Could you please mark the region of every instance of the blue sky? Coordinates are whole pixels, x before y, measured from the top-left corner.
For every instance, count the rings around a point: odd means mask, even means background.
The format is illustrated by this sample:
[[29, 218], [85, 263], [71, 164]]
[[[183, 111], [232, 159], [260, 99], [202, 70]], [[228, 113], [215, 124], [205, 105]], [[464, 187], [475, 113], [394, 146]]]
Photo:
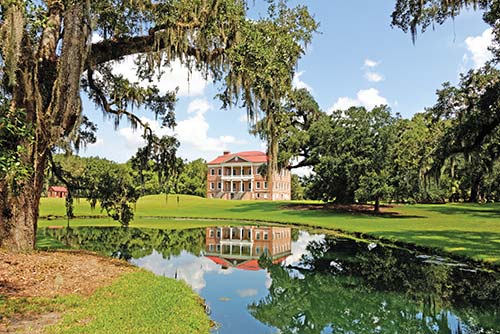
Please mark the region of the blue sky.
[[[458, 83], [459, 73], [481, 65], [489, 56], [487, 46], [492, 37], [489, 28], [481, 19], [481, 13], [471, 11], [463, 13], [454, 20], [418, 35], [416, 44], [412, 43], [410, 35], [390, 26], [394, 1], [330, 0], [302, 1], [320, 23], [320, 33], [316, 35], [297, 67], [297, 74], [294, 81], [296, 86], [308, 88], [324, 111], [356, 105], [363, 105], [369, 108], [377, 104], [384, 103], [407, 118], [435, 103], [435, 91], [446, 81]], [[188, 84], [186, 68], [174, 63], [172, 72], [162, 78], [159, 85], [164, 90], [180, 87], [176, 110], [177, 126], [175, 133], [181, 144], [178, 155], [183, 158], [191, 160], [198, 158], [213, 159], [223, 151], [266, 150], [262, 142], [249, 134], [244, 109], [221, 110], [219, 101], [213, 98], [218, 91], [212, 83], [204, 81], [199, 74], [193, 73]], [[121, 162], [127, 161], [141, 144], [140, 130], [133, 132], [125, 121], [116, 132], [111, 122], [103, 119], [102, 113], [84, 98], [84, 111], [98, 126], [97, 143], [79, 152], [84, 156], [98, 156]], [[116, 71], [133, 79], [133, 67], [131, 58], [116, 66]], [[139, 111], [160, 134], [173, 134], [170, 130], [160, 129], [151, 114]], [[259, 6], [251, 11], [259, 11]]]

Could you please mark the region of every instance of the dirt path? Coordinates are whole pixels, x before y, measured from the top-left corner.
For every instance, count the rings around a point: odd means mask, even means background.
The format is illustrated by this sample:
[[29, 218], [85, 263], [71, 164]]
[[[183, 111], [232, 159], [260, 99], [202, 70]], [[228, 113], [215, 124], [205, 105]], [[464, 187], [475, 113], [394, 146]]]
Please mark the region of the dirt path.
[[[93, 253], [78, 251], [37, 252], [25, 254], [15, 254], [0, 250], [0, 296], [7, 298], [36, 297], [52, 297], [60, 295], [75, 294], [87, 296], [93, 293], [97, 288], [108, 285], [122, 274], [136, 270], [124, 261], [117, 260], [97, 255]], [[0, 333], [41, 333], [46, 325], [57, 323], [61, 316], [58, 312], [52, 312], [43, 315], [27, 314], [18, 315], [8, 319], [0, 317]]]

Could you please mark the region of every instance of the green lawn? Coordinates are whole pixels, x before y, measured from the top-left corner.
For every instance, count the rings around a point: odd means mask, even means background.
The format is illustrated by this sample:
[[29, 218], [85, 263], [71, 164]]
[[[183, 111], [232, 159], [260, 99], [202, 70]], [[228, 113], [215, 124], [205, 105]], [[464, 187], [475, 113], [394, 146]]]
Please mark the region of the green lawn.
[[75, 295], [62, 296], [51, 298], [14, 298], [3, 300], [0, 295], [0, 313], [7, 316], [17, 313], [33, 313], [64, 312], [63, 318], [58, 324], [45, 329], [45, 333], [62, 334], [92, 333], [101, 334], [128, 333], [132, 334], [139, 333], [169, 333], [174, 334], [209, 333], [210, 321], [204, 310], [201, 300], [184, 282], [158, 276], [143, 270], [123, 275], [109, 286], [97, 290], [94, 294], [87, 298]]
[[[166, 200], [165, 195], [155, 195], [141, 198], [136, 205], [136, 217], [131, 226], [138, 227], [183, 228], [216, 225], [217, 222], [206, 221], [158, 219], [153, 217], [220, 218], [235, 220], [247, 219], [299, 224], [341, 230], [348, 232], [358, 232], [419, 245], [439, 248], [452, 253], [490, 262], [500, 262], [500, 204], [488, 204], [402, 205], [391, 209], [400, 213], [394, 216], [376, 216], [346, 213], [324, 210], [293, 210], [282, 207], [291, 202], [249, 201], [228, 201], [213, 199], [207, 199], [191, 196], [179, 195], [179, 203], [177, 203], [177, 195], [172, 195]], [[42, 199], [40, 213], [42, 217], [51, 215], [64, 216], [64, 199]], [[88, 203], [84, 199], [75, 205], [76, 216], [103, 215], [99, 210], [91, 211]], [[110, 225], [115, 223], [104, 217], [96, 220], [80, 219], [71, 222], [71, 226], [84, 225]], [[41, 220], [40, 226], [65, 225], [65, 220]]]

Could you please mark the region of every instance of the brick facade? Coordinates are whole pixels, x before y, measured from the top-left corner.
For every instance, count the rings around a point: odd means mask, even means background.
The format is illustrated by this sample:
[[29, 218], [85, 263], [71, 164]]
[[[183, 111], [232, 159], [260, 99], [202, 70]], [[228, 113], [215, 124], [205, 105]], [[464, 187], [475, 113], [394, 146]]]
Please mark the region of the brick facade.
[[284, 169], [274, 175], [271, 184], [268, 184], [267, 178], [263, 177], [259, 172], [259, 168], [263, 165], [267, 163], [268, 158], [265, 153], [257, 151], [251, 151], [247, 152], [241, 152], [232, 154], [227, 152], [208, 163], [207, 188], [207, 198], [235, 199], [242, 200], [290, 200], [291, 196], [291, 175], [288, 169]]

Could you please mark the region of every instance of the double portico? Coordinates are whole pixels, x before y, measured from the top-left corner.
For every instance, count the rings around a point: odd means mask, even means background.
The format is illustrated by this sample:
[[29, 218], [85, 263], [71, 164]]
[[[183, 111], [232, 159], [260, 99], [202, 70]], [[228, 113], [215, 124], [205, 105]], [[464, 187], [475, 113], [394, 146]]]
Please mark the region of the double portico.
[[[207, 192], [207, 197], [211, 198], [234, 199], [271, 199], [272, 190], [268, 188], [267, 180], [259, 172], [261, 166], [267, 162], [267, 156], [264, 152], [250, 151], [248, 152], [242, 152], [231, 154], [227, 152], [208, 163]], [[285, 197], [281, 199], [290, 199]]]

